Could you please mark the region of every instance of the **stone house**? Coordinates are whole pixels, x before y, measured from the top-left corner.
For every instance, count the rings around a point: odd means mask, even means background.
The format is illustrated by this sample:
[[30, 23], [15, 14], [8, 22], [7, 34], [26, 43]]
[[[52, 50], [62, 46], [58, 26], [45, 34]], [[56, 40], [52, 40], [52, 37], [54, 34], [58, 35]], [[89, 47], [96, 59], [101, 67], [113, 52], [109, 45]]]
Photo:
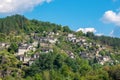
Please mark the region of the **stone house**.
[[89, 57], [88, 53], [84, 52], [80, 52], [80, 56], [83, 58], [88, 59]]
[[68, 36], [68, 38], [71, 37], [75, 37], [75, 35], [73, 34], [68, 34], [67, 38]]
[[49, 32], [48, 35], [50, 36], [52, 36], [56, 33], [52, 32]]
[[58, 40], [55, 38], [48, 38], [48, 42], [52, 44], [55, 44]]
[[38, 53], [36, 53], [31, 56], [33, 57], [31, 58], [36, 59], [40, 57], [40, 54]]
[[38, 43], [38, 41], [34, 41], [32, 44], [32, 46], [37, 47]]
[[20, 55], [24, 55], [24, 53], [30, 50], [31, 50], [31, 46], [27, 44], [21, 44], [18, 49], [18, 52], [15, 54]]
[[53, 52], [53, 49], [47, 48], [42, 48], [41, 51], [41, 53], [44, 53]]
[[1, 43], [0, 41], [0, 48], [7, 48], [11, 45], [10, 44], [6, 43]]
[[70, 58], [75, 58], [74, 53], [73, 53], [69, 51], [66, 52]]
[[18, 58], [18, 59], [24, 63], [27, 63], [31, 58], [31, 57], [23, 55], [19, 55]]
[[0, 47], [5, 47], [6, 43], [0, 43]]
[[30, 65], [37, 59], [39, 58], [40, 54], [38, 53], [33, 54], [32, 56], [28, 56], [27, 54], [22, 55], [18, 55], [17, 57], [21, 62], [22, 60], [23, 64]]

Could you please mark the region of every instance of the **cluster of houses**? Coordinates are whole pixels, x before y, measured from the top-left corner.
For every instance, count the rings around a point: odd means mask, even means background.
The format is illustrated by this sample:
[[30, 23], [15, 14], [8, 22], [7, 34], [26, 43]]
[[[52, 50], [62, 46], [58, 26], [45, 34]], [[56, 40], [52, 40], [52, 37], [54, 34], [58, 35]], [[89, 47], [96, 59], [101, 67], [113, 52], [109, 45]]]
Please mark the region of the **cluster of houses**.
[[[25, 65], [31, 65], [35, 60], [39, 58], [40, 54], [42, 54], [42, 53], [49, 53], [49, 52], [53, 52], [53, 49], [45, 47], [44, 48], [40, 48], [40, 52], [35, 52], [36, 48], [37, 47], [38, 43], [36, 44], [36, 42], [33, 43], [32, 44], [21, 44], [21, 45], [19, 45], [18, 52], [15, 54], [19, 60], [23, 62], [23, 64], [25, 64]], [[30, 51], [32, 51], [33, 53], [31, 54], [31, 52]], [[34, 53], [35, 52], [35, 53]]]
[[73, 45], [78, 45], [86, 50], [82, 51], [80, 51], [79, 54], [82, 58], [90, 60], [96, 58], [97, 62], [102, 65], [103, 65], [107, 62], [111, 61], [111, 60], [110, 56], [104, 55], [106, 56], [102, 56], [98, 53], [101, 53], [99, 52], [106, 49], [106, 47], [102, 45], [98, 44], [94, 42], [86, 41], [88, 40], [84, 37], [75, 37], [77, 36], [73, 34], [69, 34], [68, 33], [67, 38], [66, 40], [71, 42], [75, 44]]
[[49, 43], [53, 44], [57, 42], [57, 38], [51, 37], [40, 37], [35, 35], [34, 38], [36, 40], [40, 42], [41, 43]]
[[[23, 43], [19, 44], [18, 52], [15, 54], [19, 60], [23, 62], [23, 63], [27, 65], [31, 65], [35, 60], [39, 58], [41, 53], [46, 53], [53, 52], [53, 50], [52, 46], [56, 44], [55, 43], [59, 42], [59, 41], [57, 37], [53, 37], [55, 36], [59, 36], [59, 33], [50, 32], [46, 34], [48, 35], [43, 37], [37, 35], [36, 33], [34, 34], [33, 35], [34, 42], [30, 44], [26, 43]], [[91, 59], [96, 59], [99, 64], [103, 65], [107, 62], [111, 61], [111, 60], [110, 56], [104, 55], [106, 56], [102, 56], [98, 53], [101, 53], [99, 52], [106, 49], [107, 48], [102, 45], [98, 44], [94, 42], [89, 41], [84, 37], [75, 37], [77, 36], [73, 34], [69, 34], [66, 36], [66, 40], [73, 43], [74, 45], [78, 45], [83, 48], [84, 48], [84, 50], [79, 52], [78, 54], [83, 58], [86, 59], [90, 60]], [[72, 52], [68, 50], [64, 52], [66, 52], [66, 53], [69, 57], [74, 59], [75, 58], [75, 54]], [[7, 48], [10, 46], [9, 44], [5, 43], [0, 43], [0, 49]], [[38, 45], [39, 45], [40, 52], [36, 52]], [[31, 51], [33, 52], [31, 55]], [[45, 31], [44, 33], [46, 33]]]
[[[39, 37], [35, 35], [34, 34], [33, 40], [34, 38], [34, 42], [30, 44], [24, 43], [20, 44], [18, 48], [18, 52], [15, 54], [19, 60], [23, 62], [23, 64], [27, 65], [31, 65], [35, 60], [39, 58], [40, 54], [45, 53], [53, 52], [52, 45], [56, 43], [57, 39], [56, 38], [46, 37]], [[40, 49], [39, 47], [40, 51], [39, 52], [35, 52], [37, 48], [38, 45], [40, 45]], [[49, 33], [52, 35], [53, 35], [53, 33]], [[31, 50], [33, 52], [31, 55]]]
[[67, 41], [69, 41], [73, 43], [79, 43], [88, 44], [86, 42], [86, 38], [82, 37], [78, 37], [77, 39], [76, 35], [72, 34], [68, 34], [67, 39]]
[[98, 56], [100, 57], [96, 57], [97, 62], [102, 65], [103, 65], [107, 62], [112, 62], [110, 57], [108, 56]]
[[[39, 58], [40, 54], [42, 53], [46, 53], [53, 52], [53, 50], [52, 46], [57, 42], [59, 42], [59, 40], [53, 36], [55, 35], [59, 35], [58, 33], [56, 34], [53, 32], [49, 32], [46, 37], [40, 37], [35, 34], [33, 38], [34, 40], [35, 41], [31, 44], [22, 44], [19, 46], [18, 53], [16, 53], [17, 56], [19, 60], [26, 64], [26, 62], [29, 66], [30, 65], [38, 58]], [[81, 55], [79, 56], [85, 59], [91, 60], [92, 59], [96, 59], [97, 63], [101, 64], [102, 65], [103, 65], [108, 62], [113, 62], [110, 56], [104, 55], [106, 56], [102, 56], [100, 53], [100, 51], [105, 50], [106, 50], [106, 47], [95, 42], [88, 41], [85, 37], [75, 37], [77, 36], [73, 34], [69, 34], [66, 36], [66, 40], [73, 43], [74, 45], [78, 45], [83, 48], [84, 48], [84, 50], [79, 52], [78, 54]], [[39, 43], [41, 51], [33, 54], [29, 56], [29, 51], [33, 51], [33, 52], [35, 51], [37, 46], [38, 46]], [[65, 51], [68, 56], [73, 59], [75, 58], [75, 54], [72, 52], [68, 50], [66, 51]]]

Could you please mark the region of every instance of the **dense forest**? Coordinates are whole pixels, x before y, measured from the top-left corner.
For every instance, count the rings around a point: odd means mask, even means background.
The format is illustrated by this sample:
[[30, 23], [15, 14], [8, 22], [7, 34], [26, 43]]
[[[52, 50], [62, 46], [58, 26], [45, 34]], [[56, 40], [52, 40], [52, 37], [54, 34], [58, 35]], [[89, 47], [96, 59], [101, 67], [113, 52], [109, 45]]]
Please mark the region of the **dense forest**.
[[19, 33], [23, 32], [27, 33], [34, 32], [39, 32], [48, 31], [52, 31], [61, 30], [69, 32], [71, 31], [68, 26], [64, 26], [62, 27], [61, 25], [53, 24], [55, 23], [45, 22], [39, 21], [32, 19], [34, 20], [29, 20], [23, 16], [19, 15], [12, 15], [14, 16], [9, 16], [5, 18], [1, 18], [0, 21], [0, 32], [3, 33], [9, 34], [11, 32]]
[[[119, 52], [120, 46], [120, 39], [106, 36], [97, 36], [93, 33], [89, 32], [85, 34], [81, 31], [77, 32], [70, 30], [68, 26], [64, 26], [48, 22], [44, 22], [36, 20], [30, 20], [20, 15], [12, 15], [14, 16], [9, 16], [5, 18], [1, 18], [0, 21], [0, 44], [5, 43], [10, 45], [7, 48], [5, 45], [4, 49], [2, 46], [4, 45], [0, 45], [0, 80], [120, 80], [120, 50]], [[34, 61], [31, 65], [27, 65], [19, 59], [17, 55], [15, 54], [19, 52], [19, 47], [23, 44], [21, 43], [27, 44], [31, 44], [38, 40], [38, 43], [34, 50], [31, 50], [25, 53], [25, 55], [30, 56], [34, 56], [34, 54], [39, 53], [39, 57], [36, 59]], [[52, 38], [56, 38], [59, 40], [54, 43], [54, 41], [51, 45], [50, 42], [46, 41], [44, 45], [41, 45], [44, 43], [39, 44], [41, 40], [39, 40], [47, 37], [48, 39], [52, 34]], [[104, 64], [100, 64], [98, 59], [100, 59], [103, 57], [110, 57], [110, 59]], [[48, 47], [54, 49], [51, 51], [46, 53], [42, 53], [42, 49], [44, 52]], [[66, 36], [70, 34], [73, 34], [72, 39], [73, 37], [73, 41], [71, 41], [71, 37]], [[76, 38], [84, 40], [82, 41], [78, 41], [74, 40]], [[105, 49], [102, 47], [101, 49], [101, 45], [105, 47]], [[99, 55], [98, 57], [97, 51], [99, 51]], [[47, 46], [47, 48], [45, 44], [49, 44]], [[83, 55], [84, 57], [80, 56]], [[86, 40], [86, 42], [83, 41]], [[84, 54], [86, 53], [87, 55]]]

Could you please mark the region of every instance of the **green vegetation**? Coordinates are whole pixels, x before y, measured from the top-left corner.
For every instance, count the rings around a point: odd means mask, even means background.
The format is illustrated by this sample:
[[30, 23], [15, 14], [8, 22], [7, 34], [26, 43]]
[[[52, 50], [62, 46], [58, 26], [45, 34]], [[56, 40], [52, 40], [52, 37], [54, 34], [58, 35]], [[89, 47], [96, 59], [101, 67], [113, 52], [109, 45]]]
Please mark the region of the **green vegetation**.
[[[1, 43], [0, 50], [0, 80], [120, 80], [120, 51], [119, 52], [120, 46], [120, 40], [119, 38], [115, 38], [103, 36], [96, 36], [92, 33], [88, 32], [87, 35], [80, 31], [78, 32], [71, 31], [68, 26], [63, 26], [48, 22], [44, 22], [35, 20], [30, 20], [20, 15], [12, 15], [14, 16], [9, 16], [5, 18], [1, 18], [0, 21], [0, 45]], [[37, 36], [38, 38], [56, 38], [58, 39], [55, 44], [50, 43], [49, 41], [45, 41], [41, 42], [42, 40], [38, 41], [38, 42], [38, 44], [34, 47], [37, 49], [26, 52], [25, 53], [25, 57], [28, 56], [32, 55], [32, 56], [36, 53], [40, 53], [38, 58], [30, 65], [27, 65], [19, 59], [17, 55], [15, 54], [19, 52], [19, 46], [23, 45], [22, 44], [22, 43], [30, 45], [37, 41], [35, 38]], [[42, 49], [45, 50], [43, 48], [48, 49], [46, 48], [51, 48], [54, 50], [49, 52], [49, 50], [46, 54], [45, 52], [41, 53]], [[73, 34], [73, 40], [71, 40], [71, 38], [72, 37], [68, 38], [68, 34]], [[54, 35], [50, 36], [49, 32], [54, 32], [54, 34], [50, 33]], [[80, 37], [80, 41], [74, 40], [75, 38], [79, 39]], [[44, 45], [43, 42], [47, 42]], [[24, 47], [26, 46], [22, 46], [22, 48]], [[9, 46], [5, 46], [8, 45], [9, 43]], [[104, 62], [102, 63], [99, 62]]]
[[113, 49], [118, 50], [120, 49], [120, 45], [119, 42], [120, 44], [120, 39], [115, 37], [114, 39], [114, 37], [104, 36], [96, 36], [92, 33], [88, 32], [86, 35], [88, 38], [89, 36], [89, 38], [101, 43], [102, 44], [103, 44], [113, 47]]
[[18, 52], [18, 45], [15, 43], [11, 43], [10, 47], [8, 48], [8, 52], [9, 52], [13, 53]]

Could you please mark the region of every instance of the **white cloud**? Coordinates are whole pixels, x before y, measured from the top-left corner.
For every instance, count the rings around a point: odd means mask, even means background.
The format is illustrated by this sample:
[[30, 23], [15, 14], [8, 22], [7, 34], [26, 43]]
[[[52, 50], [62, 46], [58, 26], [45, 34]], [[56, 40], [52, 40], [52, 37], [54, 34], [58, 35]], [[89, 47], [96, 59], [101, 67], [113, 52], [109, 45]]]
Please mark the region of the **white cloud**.
[[96, 32], [96, 29], [94, 28], [80, 28], [75, 32], [82, 31], [83, 33], [92, 32], [94, 32], [92, 33]]
[[36, 6], [43, 3], [44, 2], [50, 3], [52, 0], [0, 0], [0, 13], [4, 14], [9, 13], [20, 13], [26, 11], [31, 10]]
[[120, 26], [120, 12], [117, 13], [113, 11], [109, 10], [110, 11], [106, 11], [103, 16], [102, 19], [103, 22], [108, 23], [112, 23], [118, 26]]
[[102, 36], [104, 34], [102, 33], [98, 33], [94, 35], [98, 36]]

